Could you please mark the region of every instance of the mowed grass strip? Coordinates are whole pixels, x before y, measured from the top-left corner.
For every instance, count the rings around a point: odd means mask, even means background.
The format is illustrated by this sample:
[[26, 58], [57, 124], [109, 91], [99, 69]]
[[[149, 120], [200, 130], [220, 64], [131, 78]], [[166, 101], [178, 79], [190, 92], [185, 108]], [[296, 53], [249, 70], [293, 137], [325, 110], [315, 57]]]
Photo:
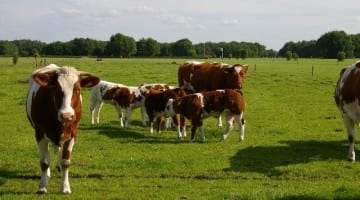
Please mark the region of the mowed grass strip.
[[[347, 150], [347, 136], [339, 113], [334, 103], [333, 96], [334, 87], [342, 67], [352, 64], [356, 60], [348, 60], [339, 63], [335, 60], [301, 59], [297, 62], [283, 59], [265, 59], [227, 60], [214, 59], [208, 61], [249, 64], [249, 71], [246, 75], [244, 93], [248, 106], [245, 115], [247, 121], [244, 142], [238, 142], [237, 126], [225, 142], [220, 142], [220, 137], [225, 127], [217, 128], [215, 118], [209, 118], [204, 121], [205, 127], [206, 141], [190, 143], [188, 139], [177, 140], [175, 130], [168, 130], [150, 135], [148, 128], [141, 126], [139, 110], [134, 110], [130, 129], [120, 128], [115, 109], [109, 105], [104, 105], [100, 115], [100, 123], [91, 127], [89, 112], [89, 90], [83, 90], [83, 114], [79, 129], [79, 135], [74, 148], [70, 172], [70, 182], [73, 192], [72, 197], [76, 199], [305, 199], [360, 198], [358, 188], [360, 167], [358, 162], [350, 163], [346, 161]], [[60, 175], [55, 169], [56, 156], [52, 154], [52, 176], [50, 180], [49, 193], [39, 197], [35, 193], [39, 182], [40, 170], [37, 146], [34, 137], [34, 132], [26, 118], [25, 103], [28, 76], [36, 68], [34, 58], [20, 58], [17, 65], [12, 65], [11, 58], [0, 58], [0, 140], [0, 199], [30, 199], [34, 198], [55, 199], [63, 199], [59, 186]], [[156, 82], [177, 85], [177, 67], [187, 59], [104, 59], [100, 62], [93, 58], [46, 58], [48, 63], [52, 62], [58, 65], [69, 65], [95, 74], [106, 80], [134, 86], [143, 83], [152, 83]]]

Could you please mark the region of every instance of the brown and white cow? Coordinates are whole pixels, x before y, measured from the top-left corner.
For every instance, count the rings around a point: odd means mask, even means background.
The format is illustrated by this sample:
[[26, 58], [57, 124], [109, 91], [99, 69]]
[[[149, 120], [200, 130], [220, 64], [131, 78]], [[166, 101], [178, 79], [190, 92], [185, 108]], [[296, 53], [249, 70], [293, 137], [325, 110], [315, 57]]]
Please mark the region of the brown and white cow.
[[89, 88], [95, 85], [99, 82], [99, 78], [88, 73], [78, 71], [74, 68], [70, 67], [60, 67], [53, 64], [48, 66], [34, 71], [29, 80], [29, 89], [27, 99], [27, 116], [32, 126], [35, 130], [35, 135], [40, 153], [40, 163], [42, 172], [39, 187], [37, 191], [39, 194], [47, 193], [48, 181], [50, 177], [50, 156], [48, 148], [49, 142], [52, 143], [56, 151], [58, 151], [58, 161], [57, 168], [62, 172], [61, 187], [61, 192], [68, 195], [71, 191], [68, 177], [70, 162], [70, 157], [77, 133], [77, 126], [81, 116], [82, 109], [81, 88]]
[[[242, 89], [244, 82], [244, 77], [248, 70], [248, 65], [235, 64], [231, 66], [227, 64], [214, 62], [213, 63], [205, 62], [189, 61], [180, 65], [178, 71], [178, 81], [179, 87], [183, 87], [190, 90], [194, 92], [198, 92], [209, 91], [220, 89]], [[222, 126], [221, 118], [219, 115], [218, 122], [218, 126]]]
[[[97, 109], [97, 107], [101, 107], [102, 102], [110, 103], [114, 105], [116, 109], [118, 114], [121, 127], [129, 128], [131, 116], [132, 114], [132, 110], [136, 108], [140, 108], [141, 112], [142, 124], [146, 127], [145, 112], [145, 97], [149, 90], [154, 89], [162, 91], [167, 90], [173, 87], [166, 84], [159, 83], [149, 84], [142, 84], [139, 86], [112, 85], [110, 85], [106, 82], [101, 81], [99, 85], [103, 84], [107, 84], [109, 85], [104, 86], [104, 90], [100, 89], [103, 87], [95, 86], [91, 91], [91, 105], [96, 105], [90, 107], [90, 111], [93, 119], [94, 111], [97, 118], [97, 123], [100, 109]], [[122, 109], [126, 110], [125, 111], [125, 121], [124, 119]]]
[[245, 124], [244, 114], [246, 103], [243, 95], [241, 90], [224, 89], [226, 90], [207, 91], [206, 92], [191, 94], [180, 98], [175, 100], [171, 99], [167, 102], [165, 113], [166, 116], [173, 116], [176, 114], [180, 114], [184, 116], [192, 122], [191, 135], [191, 140], [193, 141], [195, 137], [196, 128], [200, 127], [201, 135], [201, 140], [204, 141], [205, 139], [203, 124], [203, 120], [209, 116], [213, 116], [217, 117], [224, 112], [226, 119], [226, 130], [222, 136], [222, 140], [225, 140], [233, 127], [233, 121], [235, 120], [239, 127], [239, 139], [241, 142], [244, 138]]
[[347, 130], [349, 146], [348, 159], [350, 161], [355, 161], [355, 132], [354, 125], [360, 123], [360, 60], [348, 67], [341, 70], [339, 79], [336, 86], [335, 91], [335, 96], [334, 94], [336, 104], [340, 111], [342, 116], [343, 122]]
[[[146, 111], [148, 115], [149, 119], [150, 127], [150, 132], [152, 135], [153, 131], [153, 122], [156, 117], [157, 119], [157, 132], [159, 132], [161, 123], [164, 117], [164, 113], [166, 105], [169, 99], [177, 99], [187, 94], [184, 89], [178, 88], [173, 88], [175, 89], [170, 89], [165, 91], [153, 90], [152, 90], [146, 95], [145, 104]], [[180, 117], [179, 115], [173, 117], [173, 121], [177, 127], [177, 131], [178, 133], [177, 137], [179, 138], [186, 137], [186, 128], [185, 119]]]
[[[101, 80], [98, 84], [91, 88], [90, 95], [90, 110], [91, 122], [92, 126], [95, 122], [98, 124], [100, 120], [100, 112], [102, 107], [104, 103], [111, 104], [115, 105], [113, 101], [113, 99], [105, 99], [103, 98], [110, 89], [116, 87], [126, 87], [125, 85], [117, 83]], [[123, 127], [122, 113], [121, 111], [117, 111], [121, 127]], [[95, 120], [96, 117], [96, 122]]]

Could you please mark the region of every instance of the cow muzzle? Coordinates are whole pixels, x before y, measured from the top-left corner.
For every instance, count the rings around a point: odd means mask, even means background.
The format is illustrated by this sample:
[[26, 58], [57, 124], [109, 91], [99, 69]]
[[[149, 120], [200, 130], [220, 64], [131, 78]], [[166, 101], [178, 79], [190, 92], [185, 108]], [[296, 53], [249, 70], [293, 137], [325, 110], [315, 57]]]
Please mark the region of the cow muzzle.
[[74, 120], [75, 119], [74, 114], [67, 112], [65, 113], [61, 113], [59, 117], [60, 122], [70, 122]]

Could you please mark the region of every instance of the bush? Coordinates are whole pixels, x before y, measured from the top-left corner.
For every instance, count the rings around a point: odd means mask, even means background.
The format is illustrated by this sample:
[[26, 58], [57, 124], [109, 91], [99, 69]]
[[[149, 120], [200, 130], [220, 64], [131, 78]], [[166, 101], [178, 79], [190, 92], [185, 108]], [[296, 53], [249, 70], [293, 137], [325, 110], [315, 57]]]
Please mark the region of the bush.
[[16, 52], [14, 53], [12, 58], [14, 66], [16, 63], [17, 65], [18, 57], [19, 59], [19, 54], [20, 53]]
[[344, 61], [346, 56], [346, 53], [343, 51], [339, 51], [337, 55], [338, 62], [339, 61]]

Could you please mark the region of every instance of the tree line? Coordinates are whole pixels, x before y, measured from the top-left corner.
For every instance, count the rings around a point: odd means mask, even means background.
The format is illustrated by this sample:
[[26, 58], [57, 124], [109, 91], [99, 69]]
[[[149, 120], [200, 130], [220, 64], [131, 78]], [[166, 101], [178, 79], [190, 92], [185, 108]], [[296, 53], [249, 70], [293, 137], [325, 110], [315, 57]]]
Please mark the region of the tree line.
[[348, 58], [360, 57], [360, 34], [348, 34], [343, 31], [330, 31], [320, 36], [317, 40], [303, 41], [294, 42], [292, 41], [286, 42], [283, 47], [279, 50], [278, 55], [281, 57], [288, 57], [294, 54], [296, 57], [309, 58], [313, 57], [320, 58], [339, 58], [341, 56]]
[[65, 42], [58, 41], [49, 43], [42, 42], [42, 41], [26, 39], [10, 41], [6, 40], [0, 40], [0, 56], [12, 56], [16, 55], [21, 56], [83, 56], [106, 57], [168, 57], [172, 56], [179, 57], [216, 57], [237, 58], [260, 57], [288, 57], [290, 56], [308, 58], [312, 57], [327, 58], [337, 58], [340, 53], [348, 58], [356, 57], [360, 57], [360, 34], [353, 35], [349, 35], [342, 31], [332, 31], [322, 35], [318, 40], [292, 42], [294, 41], [286, 42], [282, 48], [278, 51], [272, 49], [268, 49], [263, 45], [258, 43], [230, 41], [232, 42], [208, 42], [193, 44], [190, 40], [186, 38], [170, 43], [162, 43], [152, 38], [142, 38], [137, 41], [132, 37], [118, 33], [112, 35], [108, 41], [102, 41], [89, 38], [78, 38]]

